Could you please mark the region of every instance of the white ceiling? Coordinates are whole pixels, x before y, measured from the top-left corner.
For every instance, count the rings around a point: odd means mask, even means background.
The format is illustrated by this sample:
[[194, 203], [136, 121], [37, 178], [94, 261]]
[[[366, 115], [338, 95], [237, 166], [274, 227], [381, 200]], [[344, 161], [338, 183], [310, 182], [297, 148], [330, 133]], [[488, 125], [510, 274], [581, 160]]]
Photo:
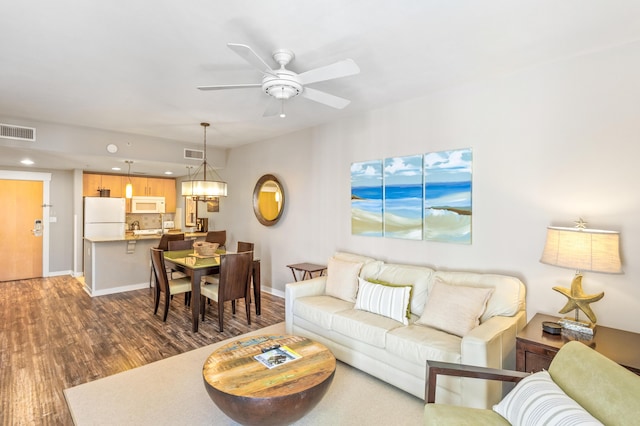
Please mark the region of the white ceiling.
[[[636, 0], [444, 0], [269, 0], [119, 0], [106, 1], [66, 0], [22, 0], [4, 2], [0, 16], [0, 116], [73, 125], [175, 140], [202, 143], [201, 121], [212, 122], [207, 144], [227, 148], [269, 138], [433, 92], [531, 66], [640, 40], [640, 2]], [[300, 97], [286, 103], [287, 118], [262, 117], [268, 98], [258, 88], [203, 92], [195, 87], [205, 85], [261, 82], [261, 75], [225, 45], [230, 42], [247, 44], [271, 63], [270, 53], [277, 48], [290, 48], [297, 56], [288, 68], [301, 72], [346, 58], [354, 59], [361, 69], [361, 74], [311, 86], [353, 101], [343, 110], [336, 110]], [[0, 140], [0, 166], [12, 161], [11, 150]], [[48, 168], [65, 163], [50, 157]], [[74, 158], [66, 153], [66, 162]]]

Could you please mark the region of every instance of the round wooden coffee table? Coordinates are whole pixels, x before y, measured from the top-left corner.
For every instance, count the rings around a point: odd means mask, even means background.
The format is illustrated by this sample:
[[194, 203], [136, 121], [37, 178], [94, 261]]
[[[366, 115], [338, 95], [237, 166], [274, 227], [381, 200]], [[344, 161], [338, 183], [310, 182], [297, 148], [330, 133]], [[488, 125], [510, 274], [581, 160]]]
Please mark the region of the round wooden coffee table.
[[[230, 343], [214, 351], [206, 360], [203, 367], [203, 379], [209, 396], [224, 413], [237, 422], [247, 425], [278, 425], [291, 423], [299, 419], [307, 413], [321, 400], [332, 381], [335, 372], [336, 360], [332, 353], [323, 345], [304, 337], [296, 336], [271, 336], [263, 335], [250, 337]], [[254, 358], [265, 349], [276, 345], [287, 346], [302, 357], [270, 369]]]

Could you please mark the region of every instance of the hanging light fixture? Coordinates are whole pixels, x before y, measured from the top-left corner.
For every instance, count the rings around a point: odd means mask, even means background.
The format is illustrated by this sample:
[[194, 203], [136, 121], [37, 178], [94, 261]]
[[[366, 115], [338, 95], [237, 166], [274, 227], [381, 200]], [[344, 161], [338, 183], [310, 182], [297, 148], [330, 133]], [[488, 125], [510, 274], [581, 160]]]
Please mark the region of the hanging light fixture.
[[214, 198], [222, 196], [227, 196], [227, 183], [220, 180], [207, 180], [207, 168], [216, 175], [218, 179], [222, 179], [207, 162], [206, 137], [206, 130], [210, 123], [200, 123], [204, 130], [204, 159], [202, 164], [196, 170], [193, 176], [197, 177], [202, 168], [203, 174], [203, 180], [198, 180], [189, 178], [189, 180], [182, 182], [182, 196], [188, 196], [197, 201], [212, 201]]
[[125, 188], [125, 196], [127, 199], [131, 199], [133, 194], [132, 184], [131, 181], [130, 174], [131, 168], [131, 164], [133, 164], [133, 161], [129, 160], [124, 160], [126, 161], [124, 162], [128, 164], [128, 174], [127, 172], [128, 182]]

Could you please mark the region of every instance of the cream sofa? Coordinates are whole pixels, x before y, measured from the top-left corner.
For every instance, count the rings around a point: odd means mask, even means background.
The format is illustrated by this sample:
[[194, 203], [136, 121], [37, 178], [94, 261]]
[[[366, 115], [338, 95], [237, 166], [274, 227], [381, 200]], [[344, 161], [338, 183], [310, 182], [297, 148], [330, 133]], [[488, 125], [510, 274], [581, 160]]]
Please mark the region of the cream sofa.
[[[412, 394], [422, 399], [425, 395], [425, 367], [426, 359], [495, 368], [515, 369], [515, 334], [526, 325], [525, 300], [525, 287], [519, 279], [509, 276], [463, 272], [437, 271], [427, 267], [385, 263], [372, 258], [338, 251], [329, 261], [327, 275], [285, 285], [286, 333], [306, 336], [326, 345], [338, 359]], [[469, 379], [447, 378], [438, 383], [437, 402], [485, 409], [498, 402], [503, 396], [501, 383]], [[475, 314], [476, 308], [468, 308], [465, 300], [460, 301], [458, 296], [477, 291], [490, 293], [482, 304], [481, 310]], [[387, 305], [397, 307], [396, 299], [402, 299], [410, 291], [410, 301], [406, 320], [390, 314]], [[461, 319], [476, 315], [479, 325], [459, 332], [459, 323], [467, 323]], [[377, 292], [383, 294], [384, 303], [375, 300]]]

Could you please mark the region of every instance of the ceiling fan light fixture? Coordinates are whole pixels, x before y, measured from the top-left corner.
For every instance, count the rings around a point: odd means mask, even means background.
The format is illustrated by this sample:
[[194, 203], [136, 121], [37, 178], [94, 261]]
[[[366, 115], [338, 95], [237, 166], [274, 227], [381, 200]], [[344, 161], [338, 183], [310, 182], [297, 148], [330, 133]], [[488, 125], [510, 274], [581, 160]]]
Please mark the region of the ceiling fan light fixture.
[[211, 201], [220, 196], [227, 196], [227, 183], [222, 181], [223, 180], [207, 180], [207, 169], [209, 169], [220, 179], [220, 177], [215, 171], [207, 162], [206, 139], [206, 129], [210, 124], [202, 122], [201, 125], [204, 129], [204, 157], [203, 162], [194, 173], [194, 176], [197, 176], [200, 170], [203, 170], [203, 180], [191, 179], [191, 175], [189, 176], [189, 180], [182, 182], [181, 187], [182, 196], [192, 197], [193, 200], [198, 201]]
[[[282, 98], [281, 101], [281, 108], [279, 116], [281, 118], [286, 118], [286, 115], [284, 109], [284, 98]], [[284, 88], [283, 89], [284, 91]]]

